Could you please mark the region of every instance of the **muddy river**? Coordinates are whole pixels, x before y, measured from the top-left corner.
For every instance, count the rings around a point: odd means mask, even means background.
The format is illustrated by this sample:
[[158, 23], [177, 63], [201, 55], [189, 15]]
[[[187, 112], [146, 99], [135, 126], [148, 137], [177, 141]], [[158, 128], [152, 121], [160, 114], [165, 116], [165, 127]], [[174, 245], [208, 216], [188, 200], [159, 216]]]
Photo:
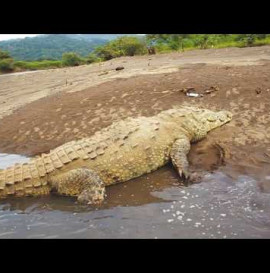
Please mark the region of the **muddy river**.
[[[91, 207], [77, 204], [74, 198], [51, 196], [39, 198], [26, 198], [2, 200], [0, 204], [0, 238], [270, 238], [270, 193], [261, 192], [256, 180], [248, 176], [239, 174], [236, 179], [226, 175], [221, 168], [213, 172], [206, 173], [203, 177], [201, 183], [195, 184], [188, 187], [181, 186], [173, 168], [169, 165], [155, 172], [134, 180], [107, 188], [107, 199], [101, 207]], [[15, 155], [0, 154], [0, 168], [4, 168], [17, 162], [27, 162], [27, 158]], [[266, 179], [270, 180], [267, 175]]]

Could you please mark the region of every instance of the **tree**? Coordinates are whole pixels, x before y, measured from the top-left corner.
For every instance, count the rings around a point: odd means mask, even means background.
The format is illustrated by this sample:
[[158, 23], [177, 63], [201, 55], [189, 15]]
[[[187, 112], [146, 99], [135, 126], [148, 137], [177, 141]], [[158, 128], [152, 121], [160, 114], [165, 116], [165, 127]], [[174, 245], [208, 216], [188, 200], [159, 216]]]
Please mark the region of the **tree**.
[[197, 36], [196, 34], [195, 41], [195, 45], [201, 48], [202, 49], [206, 49], [208, 46], [209, 39], [209, 35], [205, 34], [198, 34]]
[[9, 72], [13, 71], [14, 67], [14, 62], [9, 53], [5, 51], [0, 50], [0, 72]]
[[114, 58], [120, 56], [118, 52], [113, 48], [109, 45], [108, 44], [103, 46], [98, 47], [94, 50], [94, 54], [99, 58], [103, 60], [109, 60]]
[[122, 51], [122, 53], [124, 56], [128, 56], [141, 55], [146, 53], [146, 45], [136, 37], [131, 37], [126, 36], [122, 37], [121, 37], [114, 41], [112, 41], [112, 45], [119, 49], [119, 51]]
[[96, 54], [94, 54], [93, 52], [89, 54], [86, 58], [86, 63], [89, 64], [100, 61], [100, 58], [97, 57]]
[[11, 58], [10, 54], [6, 51], [2, 51], [0, 48], [0, 60], [5, 59], [10, 59]]
[[82, 60], [79, 55], [73, 52], [67, 52], [62, 55], [62, 61], [63, 65], [68, 66], [77, 66], [81, 64], [82, 62]]
[[0, 71], [5, 72], [9, 72], [13, 71], [14, 67], [14, 63], [12, 58], [6, 58], [1, 60], [0, 61]]
[[8, 50], [14, 59], [17, 60], [34, 61], [39, 59], [44, 60], [50, 59], [51, 60], [61, 60], [63, 53], [68, 52], [74, 52], [78, 54], [83, 57], [85, 57], [97, 46], [105, 44], [108, 41], [101, 38], [93, 38], [92, 40], [80, 39], [75, 34], [71, 35], [65, 34], [50, 34], [46, 35], [40, 35], [27, 39], [21, 39], [17, 40], [15, 39], [4, 41], [0, 41], [0, 48], [3, 50]]
[[258, 39], [263, 39], [267, 36], [264, 34], [240, 34], [237, 38], [238, 41], [242, 41], [243, 42], [245, 46], [250, 46], [254, 45], [255, 40]]
[[185, 42], [189, 37], [191, 35], [187, 34], [149, 34], [147, 35], [146, 36], [146, 40], [148, 44], [152, 46], [155, 45], [159, 46], [163, 44], [167, 44], [170, 49], [173, 50], [178, 50], [180, 49], [184, 50], [184, 46]]
[[116, 39], [110, 42], [103, 46], [101, 46], [95, 49], [94, 53], [99, 57], [104, 60], [110, 60], [110, 59], [122, 56], [127, 56], [142, 55], [147, 53], [147, 48], [145, 43], [141, 40], [136, 37], [123, 36]]

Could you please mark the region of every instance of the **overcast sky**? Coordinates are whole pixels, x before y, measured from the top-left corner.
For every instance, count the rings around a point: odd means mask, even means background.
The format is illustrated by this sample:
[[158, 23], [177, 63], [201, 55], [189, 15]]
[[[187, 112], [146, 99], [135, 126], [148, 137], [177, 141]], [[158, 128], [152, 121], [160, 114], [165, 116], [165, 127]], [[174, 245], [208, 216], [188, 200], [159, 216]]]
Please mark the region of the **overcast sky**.
[[39, 35], [37, 34], [0, 34], [0, 41], [3, 40], [15, 39], [29, 37], [33, 37]]
[[[29, 37], [33, 37], [41, 34], [0, 34], [0, 41], [5, 40], [15, 39]], [[146, 35], [144, 34], [137, 34], [140, 35]]]

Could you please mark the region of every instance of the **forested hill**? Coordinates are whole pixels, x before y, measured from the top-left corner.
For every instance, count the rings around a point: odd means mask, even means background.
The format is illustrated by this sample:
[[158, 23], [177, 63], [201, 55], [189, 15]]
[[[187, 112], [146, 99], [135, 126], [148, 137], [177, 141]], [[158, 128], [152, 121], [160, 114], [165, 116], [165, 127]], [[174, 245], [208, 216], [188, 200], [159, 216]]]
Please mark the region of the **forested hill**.
[[112, 34], [50, 34], [46, 35], [41, 35], [34, 37], [29, 37], [22, 39], [16, 39], [4, 41], [0, 41], [0, 49], [9, 52], [12, 57], [16, 60], [26, 60], [30, 61], [35, 60], [44, 60], [42, 59], [51, 60], [61, 60], [63, 52], [76, 52], [82, 56], [86, 56], [97, 46], [102, 45], [111, 40], [122, 35]]

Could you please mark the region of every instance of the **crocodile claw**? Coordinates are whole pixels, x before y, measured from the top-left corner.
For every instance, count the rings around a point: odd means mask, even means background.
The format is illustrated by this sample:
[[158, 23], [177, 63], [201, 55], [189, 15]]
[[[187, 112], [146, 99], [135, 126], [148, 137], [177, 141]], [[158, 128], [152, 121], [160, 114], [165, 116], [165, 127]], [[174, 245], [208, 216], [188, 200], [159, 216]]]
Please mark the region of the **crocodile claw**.
[[201, 181], [202, 177], [203, 176], [199, 174], [195, 172], [196, 173], [190, 173], [187, 171], [179, 170], [179, 172], [178, 172], [181, 179], [184, 185], [187, 186], [191, 185], [195, 183], [199, 183]]
[[182, 180], [185, 186], [188, 186], [190, 183], [190, 175], [188, 171], [180, 170], [179, 169], [179, 173], [178, 171], [180, 177]]
[[93, 192], [94, 191], [84, 190], [78, 197], [78, 199], [77, 199], [79, 203], [83, 203], [89, 205], [101, 205], [104, 199], [104, 193], [103, 190], [101, 194], [100, 194], [97, 192], [96, 191], [94, 195]]

